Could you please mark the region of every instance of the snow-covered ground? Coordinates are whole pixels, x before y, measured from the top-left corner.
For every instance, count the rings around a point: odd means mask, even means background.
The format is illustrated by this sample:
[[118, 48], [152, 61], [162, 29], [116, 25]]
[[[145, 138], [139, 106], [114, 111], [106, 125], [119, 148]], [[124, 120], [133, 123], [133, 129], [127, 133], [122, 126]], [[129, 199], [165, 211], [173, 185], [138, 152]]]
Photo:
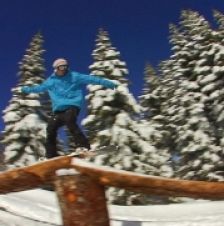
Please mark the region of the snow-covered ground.
[[[109, 206], [111, 222], [112, 226], [224, 226], [224, 201], [202, 201], [193, 201], [182, 204], [159, 205], [145, 206], [134, 206], [130, 207], [126, 206]], [[0, 226], [44, 226], [61, 225], [60, 211], [57, 203], [57, 199], [54, 192], [38, 189], [22, 192], [13, 193], [6, 195], [0, 195]]]

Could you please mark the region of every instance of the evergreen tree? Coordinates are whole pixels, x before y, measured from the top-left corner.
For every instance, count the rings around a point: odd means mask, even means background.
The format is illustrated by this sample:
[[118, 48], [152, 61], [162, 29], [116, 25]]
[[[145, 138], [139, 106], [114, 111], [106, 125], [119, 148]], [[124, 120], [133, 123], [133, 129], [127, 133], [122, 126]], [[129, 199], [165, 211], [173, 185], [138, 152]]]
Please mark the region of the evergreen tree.
[[128, 71], [126, 67], [126, 64], [119, 59], [120, 54], [112, 45], [106, 31], [100, 29], [96, 43], [96, 48], [93, 52], [93, 57], [95, 62], [89, 67], [92, 74], [93, 74], [117, 81], [123, 85], [120, 92], [113, 90], [106, 89], [96, 85], [88, 85], [88, 89], [89, 93], [86, 97], [88, 104], [88, 117], [82, 121], [86, 129], [91, 142], [92, 143], [97, 146], [108, 145], [112, 142], [110, 137], [107, 139], [101, 138], [103, 139], [99, 139], [101, 132], [107, 128], [110, 130], [112, 128], [118, 114], [123, 110], [132, 114], [137, 113], [138, 109], [137, 105], [133, 97], [129, 92], [127, 88], [127, 79], [124, 77], [127, 75]]
[[[178, 105], [174, 109], [177, 115], [170, 119], [176, 126], [176, 135], [175, 140], [176, 146], [181, 155], [181, 167], [179, 171], [179, 176], [189, 179], [204, 180], [221, 180], [220, 170], [216, 166], [221, 164], [221, 160], [223, 157], [223, 152], [216, 135], [216, 127], [211, 116], [211, 108], [215, 106], [213, 101], [216, 93], [222, 82], [218, 78], [214, 70], [216, 63], [214, 60], [214, 55], [217, 51], [217, 44], [214, 38], [215, 34], [206, 20], [196, 12], [192, 11], [183, 11], [182, 13], [179, 32], [175, 31], [171, 36], [171, 43], [178, 46], [173, 48], [175, 53], [171, 56], [173, 62], [172, 69], [172, 73], [176, 74], [175, 78], [178, 82], [178, 87], [175, 88], [174, 98], [178, 100]], [[182, 37], [182, 42], [185, 45], [180, 45], [179, 37]]]
[[[148, 121], [152, 128], [153, 126], [156, 132], [154, 132], [149, 141], [155, 145], [159, 151], [160, 155], [166, 157], [165, 161], [160, 161], [160, 167], [173, 168], [168, 170], [166, 175], [164, 171], [160, 172], [162, 176], [174, 176], [173, 169], [175, 170], [177, 167], [177, 162], [175, 160], [179, 154], [177, 153], [179, 152], [176, 146], [175, 140], [177, 136], [177, 128], [180, 121], [181, 111], [179, 111], [179, 105], [180, 91], [178, 87], [180, 82], [177, 73], [175, 73], [172, 67], [174, 62], [173, 60], [169, 60], [159, 63], [160, 78], [161, 77], [159, 86], [150, 94], [151, 98], [157, 97], [158, 104], [157, 105], [158, 107], [155, 115], [152, 116]], [[169, 160], [174, 160], [170, 164]]]
[[[224, 24], [224, 14], [223, 14], [217, 10], [214, 10], [213, 13], [213, 15], [218, 25], [218, 31], [220, 31], [223, 35], [224, 30], [223, 32]], [[220, 41], [222, 41], [223, 37], [222, 39], [222, 34], [221, 37]]]
[[0, 134], [0, 171], [4, 171], [6, 169], [5, 165], [4, 156], [4, 148], [5, 150], [3, 143], [2, 145], [2, 141], [3, 137], [1, 133]]
[[213, 46], [214, 52], [213, 57], [214, 65], [212, 68], [212, 74], [214, 74], [213, 79], [214, 80], [213, 84], [213, 89], [210, 95], [208, 107], [210, 107], [210, 115], [211, 119], [214, 123], [216, 128], [216, 134], [218, 138], [220, 146], [221, 145], [223, 149], [224, 147], [224, 138], [223, 140], [224, 134], [224, 92], [223, 87], [224, 63], [223, 65], [224, 59], [224, 29], [223, 31], [224, 25], [224, 15], [218, 11], [214, 11], [214, 17], [218, 25], [218, 29], [217, 30], [213, 32], [213, 37], [214, 41]]
[[142, 107], [143, 118], [147, 120], [153, 116], [154, 115], [158, 114], [159, 107], [160, 101], [159, 102], [159, 97], [152, 94], [155, 89], [158, 88], [159, 84], [160, 83], [159, 78], [154, 69], [150, 64], [147, 64], [145, 68], [144, 75], [144, 86], [142, 91], [142, 95], [139, 97], [140, 103], [140, 104]]
[[[88, 86], [89, 93], [87, 96], [88, 104], [88, 117], [83, 122], [91, 141], [93, 147], [96, 147], [113, 144], [118, 146], [118, 152], [116, 153], [112, 152], [98, 157], [94, 159], [95, 164], [106, 165], [112, 166], [118, 169], [122, 169], [132, 171], [149, 174], [153, 174], [152, 172], [158, 171], [156, 167], [155, 160], [151, 160], [149, 157], [155, 155], [157, 150], [145, 140], [141, 136], [137, 121], [135, 120], [135, 116], [140, 113], [140, 108], [136, 101], [128, 89], [128, 81], [126, 77], [128, 71], [125, 66], [126, 64], [119, 59], [120, 54], [112, 45], [107, 32], [100, 29], [96, 43], [96, 48], [93, 52], [93, 57], [95, 61], [90, 67], [91, 73], [107, 78], [118, 81], [120, 84], [117, 90], [111, 90], [105, 89], [100, 86], [92, 85]], [[110, 188], [108, 193], [109, 195], [109, 200], [114, 203], [124, 204], [147, 201], [142, 195], [131, 193], [121, 189], [116, 189]], [[145, 157], [144, 152], [148, 155], [147, 159], [143, 158]]]
[[9, 103], [9, 104], [3, 112], [4, 114], [3, 118], [5, 123], [5, 128], [3, 134], [3, 142], [5, 146], [5, 159], [9, 165], [10, 164], [17, 166], [22, 166], [31, 164], [44, 154], [45, 150], [44, 144], [45, 140], [46, 114], [46, 107], [43, 109], [43, 102], [46, 103], [46, 97], [41, 94], [32, 94], [26, 95], [20, 92], [20, 87], [26, 85], [31, 85], [40, 84], [44, 79], [44, 72], [45, 70], [43, 64], [44, 63], [43, 56], [44, 51], [42, 46], [43, 44], [43, 36], [38, 32], [33, 38], [23, 58], [19, 64], [19, 81], [15, 88], [12, 89], [12, 98]]
[[144, 94], [139, 97], [143, 110], [143, 116], [136, 126], [139, 128], [139, 133], [143, 139], [155, 148], [156, 154], [149, 156], [147, 151], [143, 154], [145, 155], [144, 159], [151, 159], [151, 165], [154, 165], [156, 169], [150, 174], [170, 177], [173, 175], [171, 163], [171, 152], [170, 147], [172, 147], [171, 142], [171, 134], [168, 127], [168, 120], [167, 115], [165, 115], [164, 107], [168, 99], [169, 87], [169, 83], [168, 79], [165, 79], [158, 76], [154, 70], [151, 65], [147, 65], [145, 69], [145, 82], [142, 93]]

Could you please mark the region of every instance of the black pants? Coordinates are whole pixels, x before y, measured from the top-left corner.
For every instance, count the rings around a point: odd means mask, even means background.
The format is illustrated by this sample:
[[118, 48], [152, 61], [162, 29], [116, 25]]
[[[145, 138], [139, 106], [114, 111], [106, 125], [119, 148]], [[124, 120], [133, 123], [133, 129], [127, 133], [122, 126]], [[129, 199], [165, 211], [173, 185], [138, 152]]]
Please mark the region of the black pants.
[[72, 107], [64, 111], [59, 111], [54, 113], [50, 118], [48, 122], [47, 129], [46, 151], [46, 158], [50, 158], [58, 156], [56, 145], [57, 134], [57, 130], [61, 127], [63, 126], [67, 126], [67, 127], [74, 139], [77, 148], [78, 147], [84, 147], [88, 149], [90, 149], [90, 145], [87, 139], [77, 124], [77, 117], [79, 113], [80, 109], [77, 107]]

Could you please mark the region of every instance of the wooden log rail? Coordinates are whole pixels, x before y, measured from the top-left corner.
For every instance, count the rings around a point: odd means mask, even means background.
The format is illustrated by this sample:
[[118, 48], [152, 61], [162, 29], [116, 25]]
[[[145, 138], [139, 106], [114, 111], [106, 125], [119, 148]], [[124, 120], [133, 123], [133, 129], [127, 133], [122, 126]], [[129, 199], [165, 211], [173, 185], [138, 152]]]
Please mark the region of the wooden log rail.
[[155, 176], [151, 176], [134, 173], [121, 170], [116, 170], [110, 167], [101, 166], [99, 167], [93, 164], [80, 159], [67, 156], [56, 158], [29, 166], [21, 168], [15, 169], [0, 173], [0, 194], [3, 194], [16, 191], [22, 191], [39, 187], [47, 183], [51, 183], [55, 178], [55, 172], [59, 169], [67, 169], [72, 168], [78, 170], [82, 175], [87, 175], [96, 180], [102, 185], [124, 188], [128, 190], [151, 194], [170, 196], [181, 196], [219, 200], [224, 199], [224, 182], [214, 182], [196, 181], [171, 179]]
[[[224, 200], [224, 182], [214, 182], [196, 181], [172, 179], [154, 176], [149, 176], [121, 170], [117, 170], [110, 167], [98, 166], [83, 160], [76, 158], [66, 156], [52, 159], [29, 166], [15, 169], [0, 173], [0, 194], [4, 194], [17, 191], [22, 191], [39, 187], [48, 184], [55, 186], [61, 209], [64, 226], [109, 226], [109, 219], [106, 204], [105, 191], [104, 186], [113, 186], [126, 189], [132, 191], [153, 195], [201, 198], [213, 200]], [[56, 172], [67, 169], [72, 175], [60, 175]]]

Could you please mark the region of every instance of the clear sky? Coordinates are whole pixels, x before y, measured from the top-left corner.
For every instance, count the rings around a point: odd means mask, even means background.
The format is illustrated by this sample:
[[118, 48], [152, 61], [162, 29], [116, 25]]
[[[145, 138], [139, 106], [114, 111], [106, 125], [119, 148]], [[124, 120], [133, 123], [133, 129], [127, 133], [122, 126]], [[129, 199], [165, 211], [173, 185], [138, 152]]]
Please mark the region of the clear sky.
[[[168, 30], [169, 23], [178, 23], [181, 10], [186, 9], [191, 9], [199, 12], [212, 22], [212, 10], [216, 9], [224, 13], [224, 0], [59, 0], [1, 0], [0, 11], [0, 22], [1, 26], [0, 43], [1, 91], [0, 111], [4, 110], [11, 97], [11, 93], [10, 89], [17, 84], [18, 63], [22, 58], [32, 38], [38, 31], [42, 32], [45, 41], [44, 46], [46, 53], [44, 54], [47, 77], [52, 71], [51, 64], [54, 59], [58, 57], [63, 57], [68, 58], [71, 63], [71, 68], [84, 73], [89, 73], [88, 66], [93, 62], [91, 54], [95, 46], [95, 41], [98, 30], [101, 27], [108, 31], [113, 45], [121, 52], [121, 59], [126, 62], [130, 72], [129, 78], [132, 83], [130, 89], [136, 97], [141, 94], [144, 65], [148, 62], [155, 66], [162, 60], [168, 59], [170, 52], [170, 46], [168, 40], [169, 31]], [[0, 131], [4, 128], [3, 122], [1, 116], [0, 123]]]

